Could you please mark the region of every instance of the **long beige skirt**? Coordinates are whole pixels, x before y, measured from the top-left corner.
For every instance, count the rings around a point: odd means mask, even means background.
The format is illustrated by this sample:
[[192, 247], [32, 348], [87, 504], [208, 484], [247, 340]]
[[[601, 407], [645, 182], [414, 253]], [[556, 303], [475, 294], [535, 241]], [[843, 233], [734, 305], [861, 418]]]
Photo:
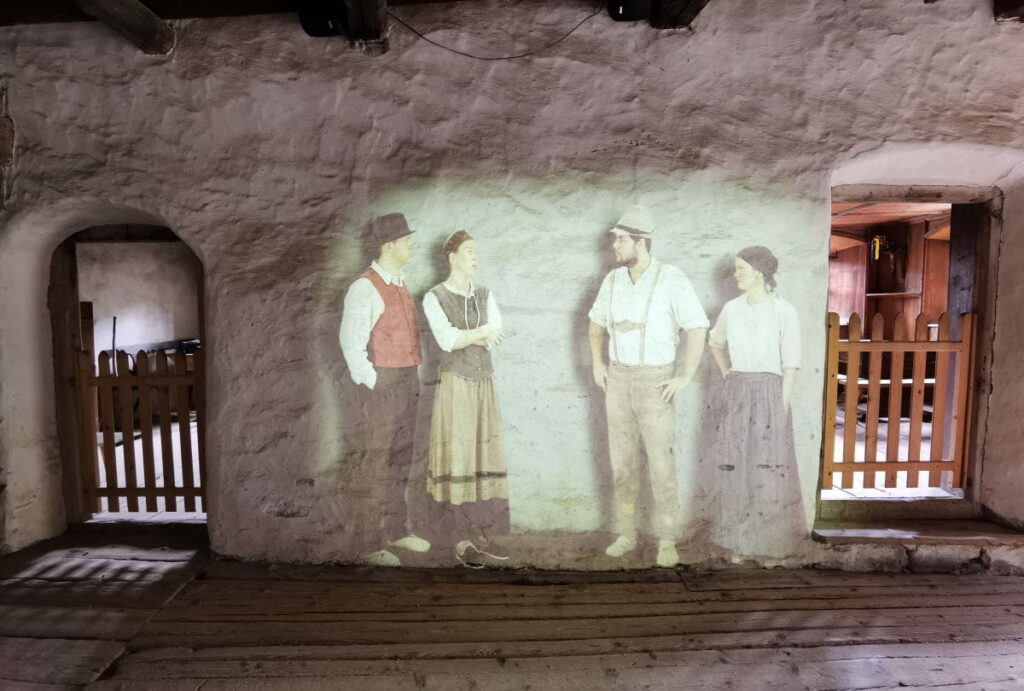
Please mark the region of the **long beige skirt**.
[[480, 380], [468, 379], [450, 372], [441, 372], [433, 406], [428, 461], [427, 490], [436, 501], [459, 505], [465, 503], [508, 498], [507, 473], [501, 428], [501, 418], [495, 389], [492, 378]]

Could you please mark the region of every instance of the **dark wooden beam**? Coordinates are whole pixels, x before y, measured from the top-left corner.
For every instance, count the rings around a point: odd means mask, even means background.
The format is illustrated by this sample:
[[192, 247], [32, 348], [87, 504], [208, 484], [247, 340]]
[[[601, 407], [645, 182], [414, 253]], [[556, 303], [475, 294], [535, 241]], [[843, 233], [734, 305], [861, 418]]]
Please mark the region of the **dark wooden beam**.
[[1024, 0], [994, 0], [994, 16], [997, 21], [1019, 21], [1024, 22]]
[[654, 0], [650, 21], [652, 27], [658, 29], [668, 29], [689, 27], [710, 0]]
[[115, 224], [113, 225], [94, 226], [75, 233], [71, 238], [77, 243], [170, 242], [182, 242], [180, 238], [170, 229], [163, 226], [135, 224]]
[[127, 39], [147, 54], [165, 55], [173, 49], [175, 38], [175, 33], [172, 27], [159, 16], [137, 0], [75, 0], [76, 4], [88, 15], [104, 23]]
[[381, 54], [387, 51], [387, 0], [345, 0], [347, 11], [347, 34], [353, 44], [372, 54]]
[[[145, 0], [145, 5], [157, 15], [165, 19], [232, 17], [265, 14], [294, 13], [298, 10], [296, 0]], [[7, 2], [0, 1], [0, 26], [5, 25], [88, 21], [93, 19], [76, 5], [74, 0], [33, 0], [29, 2], [16, 2], [12, 0]], [[458, 2], [471, 0], [392, 0], [389, 5], [398, 6], [431, 2]], [[345, 0], [336, 0], [340, 3]]]

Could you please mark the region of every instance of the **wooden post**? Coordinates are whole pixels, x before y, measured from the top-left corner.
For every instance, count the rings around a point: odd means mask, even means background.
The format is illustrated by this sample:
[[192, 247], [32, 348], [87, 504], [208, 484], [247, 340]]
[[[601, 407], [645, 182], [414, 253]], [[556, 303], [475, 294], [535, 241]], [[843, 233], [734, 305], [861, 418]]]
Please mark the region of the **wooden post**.
[[[122, 438], [122, 454], [124, 461], [125, 487], [131, 490], [138, 489], [138, 470], [135, 452], [134, 437], [132, 382], [133, 377], [129, 363], [128, 354], [119, 350], [116, 354], [117, 370], [117, 387], [120, 412], [120, 422]], [[130, 491], [127, 494], [127, 504], [129, 512], [139, 512], [138, 494]]]
[[78, 364], [76, 382], [76, 389], [78, 394], [79, 430], [79, 467], [83, 497], [83, 517], [102, 511], [98, 494], [98, 468], [97, 447], [98, 425], [96, 397], [97, 393], [92, 380], [92, 356], [90, 352], [81, 351], [77, 354]]
[[206, 413], [205, 380], [205, 353], [201, 346], [194, 356], [196, 408], [198, 447], [199, 483], [201, 491], [202, 511], [207, 511], [207, 498], [206, 491], [207, 483], [206, 460], [206, 439], [205, 435], [206, 425], [205, 417]]
[[[921, 445], [923, 429], [924, 398], [926, 370], [927, 351], [915, 351], [913, 355], [913, 370], [911, 388], [911, 409], [909, 433], [908, 460], [917, 462], [921, 460]], [[913, 337], [916, 342], [928, 341], [927, 320], [923, 314], [919, 314], [915, 322]], [[910, 471], [907, 480], [907, 488], [918, 488], [920, 471]]]
[[822, 489], [831, 489], [833, 485], [833, 473], [830, 468], [834, 462], [836, 427], [838, 400], [838, 351], [840, 327], [838, 313], [829, 313], [827, 317], [827, 336], [825, 398], [824, 406], [825, 414], [825, 420], [823, 432]]
[[[165, 506], [165, 511], [173, 512], [177, 511], [177, 495], [174, 490], [176, 485], [172, 432], [171, 423], [170, 384], [162, 384], [154, 387], [157, 392], [157, 405], [160, 429], [161, 451], [161, 462], [163, 478], [163, 494]], [[155, 352], [156, 362], [155, 371], [158, 376], [166, 377], [168, 373], [167, 354], [163, 351]]]
[[182, 383], [176, 386], [176, 408], [180, 447], [180, 459], [182, 471], [185, 505], [185, 511], [190, 512], [196, 511], [195, 493], [187, 491], [196, 489], [191, 442], [191, 431], [188, 386], [188, 373], [185, 353], [178, 351], [174, 355], [175, 378], [180, 378]]
[[[935, 382], [932, 399], [933, 410], [932, 414], [930, 460], [935, 461], [945, 460], [945, 438], [950, 367], [950, 353], [941, 351], [936, 353], [936, 361]], [[951, 341], [951, 326], [948, 314], [942, 314], [939, 319], [938, 336], [938, 341]], [[941, 487], [941, 471], [931, 471], [929, 478], [928, 487]]]
[[153, 437], [153, 419], [151, 397], [151, 388], [147, 382], [147, 378], [150, 373], [149, 359], [146, 352], [140, 350], [136, 357], [136, 371], [140, 381], [138, 386], [139, 404], [139, 415], [143, 461], [144, 485], [146, 491], [144, 496], [145, 510], [151, 512], [159, 511], [157, 500], [158, 495], [155, 477], [155, 463]]
[[978, 244], [985, 231], [987, 209], [981, 204], [953, 204], [951, 214], [949, 272], [949, 280], [946, 311], [951, 317], [952, 336], [954, 340], [962, 340], [959, 317], [963, 314], [975, 312], [977, 308]]
[[53, 365], [56, 423], [62, 474], [62, 486], [66, 517], [70, 524], [84, 520], [91, 511], [87, 503], [83, 503], [84, 488], [81, 476], [78, 406], [79, 395], [76, 385], [78, 363], [76, 354], [81, 348], [76, 244], [70, 239], [61, 243], [54, 251], [51, 259], [50, 278], [47, 300], [50, 316]]
[[[879, 414], [881, 385], [882, 363], [883, 351], [872, 351], [869, 356], [868, 391], [868, 401], [865, 421], [866, 425], [865, 442], [865, 462], [877, 462]], [[884, 341], [885, 322], [882, 313], [876, 313], [872, 320], [870, 332], [870, 339], [875, 342]], [[872, 470], [864, 473], [864, 488], [875, 488], [876, 471]]]
[[[901, 460], [899, 456], [902, 419], [902, 400], [905, 356], [904, 351], [898, 348], [894, 348], [891, 355], [890, 370], [890, 378], [889, 403], [887, 427], [887, 441], [886, 462], [894, 464]], [[893, 341], [906, 341], [905, 317], [900, 313], [895, 316], [893, 328]], [[898, 483], [897, 465], [892, 465], [893, 470], [886, 471], [884, 487], [889, 488], [895, 488]]]
[[117, 471], [114, 421], [113, 388], [110, 365], [110, 356], [106, 353], [101, 353], [98, 362], [98, 374], [100, 378], [97, 383], [99, 401], [100, 425], [103, 441], [103, 460], [105, 475], [105, 488], [114, 492], [107, 494], [107, 511], [119, 511], [119, 496], [115, 489], [119, 487]]
[[953, 443], [955, 464], [953, 481], [955, 487], [962, 487], [969, 447], [967, 431], [970, 414], [971, 386], [973, 380], [974, 314], [964, 314], [960, 319], [961, 347], [956, 354], [955, 406], [953, 414], [954, 436]]
[[[861, 352], [853, 351], [848, 354], [844, 409], [843, 478], [839, 486], [853, 487], [853, 478], [856, 453], [857, 421], [857, 407], [860, 389], [859, 385]], [[848, 340], [851, 344], [860, 341], [862, 337], [860, 316], [856, 313], [851, 315], [848, 325]]]

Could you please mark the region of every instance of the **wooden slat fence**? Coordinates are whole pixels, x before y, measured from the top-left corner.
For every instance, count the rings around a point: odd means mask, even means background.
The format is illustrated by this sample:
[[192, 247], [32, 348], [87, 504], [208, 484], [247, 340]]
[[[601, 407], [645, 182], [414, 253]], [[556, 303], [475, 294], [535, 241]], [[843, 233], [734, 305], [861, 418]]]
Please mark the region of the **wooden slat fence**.
[[[94, 511], [121, 511], [134, 512], [184, 511], [188, 512], [205, 511], [203, 441], [204, 421], [203, 358], [201, 349], [191, 356], [178, 352], [170, 356], [161, 351], [138, 351], [132, 363], [127, 353], [118, 350], [113, 370], [109, 353], [101, 353], [94, 374], [90, 353], [79, 352], [78, 385], [80, 400], [81, 447], [80, 452], [87, 505]], [[194, 471], [192, 415], [196, 423], [199, 474]]]
[[868, 488], [964, 487], [975, 316], [967, 313], [960, 318], [960, 341], [952, 341], [950, 316], [942, 314], [935, 329], [919, 314], [911, 334], [902, 315], [896, 315], [890, 329], [881, 313], [874, 316], [866, 334], [859, 315], [852, 314], [843, 339], [838, 313], [829, 313], [822, 489], [863, 487]]

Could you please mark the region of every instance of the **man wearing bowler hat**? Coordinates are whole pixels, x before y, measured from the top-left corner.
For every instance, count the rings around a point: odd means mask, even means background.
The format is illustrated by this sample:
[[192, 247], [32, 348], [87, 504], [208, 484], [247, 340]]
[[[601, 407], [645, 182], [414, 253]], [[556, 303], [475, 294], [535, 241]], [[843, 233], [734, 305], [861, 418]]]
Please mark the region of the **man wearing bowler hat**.
[[[656, 564], [669, 568], [678, 562], [675, 537], [678, 521], [678, 487], [674, 454], [676, 393], [689, 384], [701, 359], [709, 322], [685, 272], [652, 258], [650, 250], [654, 230], [651, 215], [641, 206], [629, 210], [610, 231], [615, 259], [621, 266], [606, 275], [589, 315], [591, 321], [589, 332], [595, 382], [605, 392], [610, 458], [614, 487], [615, 540], [606, 550], [607, 555], [618, 558], [632, 551], [637, 545], [636, 511], [639, 486], [640, 449], [646, 453], [654, 503], [654, 517], [659, 546]], [[676, 365], [680, 329], [686, 332], [685, 357], [681, 368]], [[604, 362], [606, 333], [609, 363]]]
[[[369, 244], [378, 257], [349, 288], [344, 299], [344, 310], [339, 335], [342, 352], [356, 389], [355, 395], [357, 455], [363, 459], [360, 482], [364, 491], [355, 493], [379, 518], [379, 534], [384, 547], [362, 554], [363, 560], [377, 565], [398, 566], [402, 562], [392, 549], [426, 552], [431, 548], [427, 541], [409, 533], [405, 493], [413, 458], [413, 447], [419, 392], [418, 367], [422, 361], [414, 304], [400, 272], [409, 262], [416, 247], [404, 214], [393, 213], [375, 219], [369, 227]], [[364, 546], [379, 536], [363, 533]]]

